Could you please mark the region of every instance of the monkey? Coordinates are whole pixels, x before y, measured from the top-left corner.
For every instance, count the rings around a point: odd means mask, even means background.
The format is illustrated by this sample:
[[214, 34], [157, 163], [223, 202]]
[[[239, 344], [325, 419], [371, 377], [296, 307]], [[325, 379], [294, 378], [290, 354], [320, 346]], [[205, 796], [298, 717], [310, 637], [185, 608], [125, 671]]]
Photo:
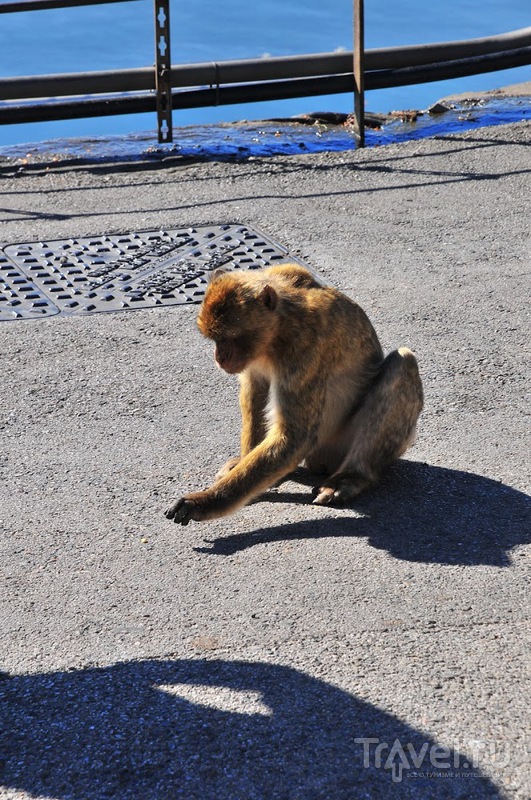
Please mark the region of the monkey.
[[234, 512], [290, 474], [301, 462], [312, 472], [324, 475], [314, 491], [313, 503], [323, 506], [345, 504], [379, 481], [385, 469], [405, 452], [414, 441], [417, 421], [423, 406], [423, 389], [416, 358], [410, 349], [402, 347], [385, 357], [374, 328], [363, 309], [343, 293], [318, 281], [307, 269], [297, 264], [281, 264], [255, 271], [228, 271], [224, 268], [213, 271], [196, 321], [201, 333], [215, 343], [215, 362], [224, 372], [239, 375], [241, 418], [240, 455], [229, 460], [219, 471], [211, 488], [185, 495], [167, 508], [166, 517], [180, 524], [217, 518]]

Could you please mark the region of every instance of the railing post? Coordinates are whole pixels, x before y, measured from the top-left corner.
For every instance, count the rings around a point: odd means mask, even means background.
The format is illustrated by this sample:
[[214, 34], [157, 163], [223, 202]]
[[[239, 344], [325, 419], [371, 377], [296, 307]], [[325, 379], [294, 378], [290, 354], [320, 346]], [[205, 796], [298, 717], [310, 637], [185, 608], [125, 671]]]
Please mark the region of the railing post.
[[354, 32], [353, 55], [354, 93], [354, 108], [355, 132], [358, 138], [359, 147], [363, 147], [365, 143], [365, 125], [364, 120], [365, 116], [364, 101], [364, 0], [354, 0]]
[[173, 142], [172, 116], [171, 69], [170, 30], [170, 0], [154, 0], [155, 30], [155, 48], [156, 56], [155, 73], [157, 121], [159, 143]]

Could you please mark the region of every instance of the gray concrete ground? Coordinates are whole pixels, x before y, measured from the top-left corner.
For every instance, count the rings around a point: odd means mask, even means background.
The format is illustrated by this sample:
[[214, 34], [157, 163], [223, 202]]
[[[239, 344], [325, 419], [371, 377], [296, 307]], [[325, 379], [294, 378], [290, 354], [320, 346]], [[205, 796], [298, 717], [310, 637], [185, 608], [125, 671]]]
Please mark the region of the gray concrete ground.
[[464, 92], [451, 95], [445, 98], [447, 100], [463, 100], [473, 98], [510, 97], [527, 97], [531, 96], [531, 81], [527, 81], [500, 87], [485, 91], [475, 92]]
[[238, 450], [237, 385], [213, 367], [211, 346], [195, 330], [196, 306], [0, 324], [2, 606], [0, 798], [116, 799], [121, 800], [330, 800], [368, 798], [529, 798], [531, 791], [528, 744], [529, 702], [527, 621], [529, 614], [529, 398], [530, 168], [529, 125], [516, 125], [356, 152], [224, 163], [97, 166], [40, 165], [26, 170], [0, 164], [1, 241], [12, 242], [227, 221], [250, 224], [288, 247], [366, 308], [387, 350], [406, 343], [417, 353], [427, 393], [416, 445], [377, 488], [346, 509], [318, 508], [309, 503], [311, 481], [305, 473], [230, 518], [181, 528], [165, 520], [162, 510], [178, 493], [207, 485], [219, 465]]

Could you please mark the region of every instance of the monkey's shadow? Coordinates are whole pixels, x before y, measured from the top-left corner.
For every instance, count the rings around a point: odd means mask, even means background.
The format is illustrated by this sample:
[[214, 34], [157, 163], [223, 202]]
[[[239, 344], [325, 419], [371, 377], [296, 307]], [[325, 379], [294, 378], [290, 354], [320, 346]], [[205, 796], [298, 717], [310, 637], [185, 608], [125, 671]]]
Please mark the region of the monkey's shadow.
[[[253, 546], [273, 542], [330, 537], [366, 537], [372, 547], [383, 549], [396, 558], [416, 562], [475, 565], [484, 564], [502, 567], [511, 565], [510, 551], [517, 546], [531, 541], [531, 497], [501, 483], [475, 474], [433, 466], [419, 462], [401, 460], [392, 467], [378, 486], [360, 496], [338, 516], [331, 517], [329, 509], [316, 506], [313, 519], [204, 541], [210, 546], [194, 548], [200, 552], [221, 555], [230, 555]], [[263, 496], [258, 502], [311, 503], [311, 492], [284, 491], [284, 483], [280, 488]], [[313, 487], [320, 479], [299, 468], [288, 481]], [[349, 508], [356, 513], [348, 515]]]

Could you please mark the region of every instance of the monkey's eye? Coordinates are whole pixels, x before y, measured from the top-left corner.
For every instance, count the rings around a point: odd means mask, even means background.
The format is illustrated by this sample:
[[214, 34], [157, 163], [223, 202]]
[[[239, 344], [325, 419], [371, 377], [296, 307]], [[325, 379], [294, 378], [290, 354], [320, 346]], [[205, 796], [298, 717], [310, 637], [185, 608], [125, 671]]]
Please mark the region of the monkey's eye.
[[233, 340], [227, 337], [215, 338], [215, 344], [217, 352], [221, 354], [227, 354], [233, 351], [234, 345]]

